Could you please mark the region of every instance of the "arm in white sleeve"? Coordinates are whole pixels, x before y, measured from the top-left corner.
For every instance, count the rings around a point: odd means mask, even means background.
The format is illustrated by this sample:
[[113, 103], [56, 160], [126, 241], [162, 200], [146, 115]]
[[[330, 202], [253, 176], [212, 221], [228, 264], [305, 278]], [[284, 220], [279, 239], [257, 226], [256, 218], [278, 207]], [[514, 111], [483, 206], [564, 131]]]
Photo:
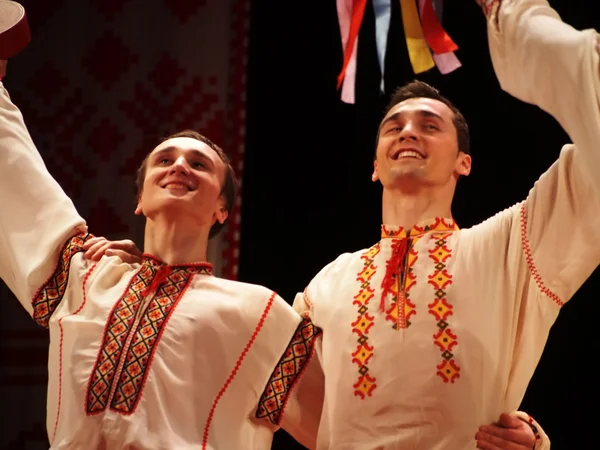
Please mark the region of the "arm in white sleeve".
[[546, 0], [479, 0], [487, 16], [490, 53], [495, 71], [501, 86], [506, 92], [523, 101], [536, 105], [553, 116], [567, 132], [575, 144], [564, 147], [557, 162], [538, 180], [522, 207], [520, 224], [524, 249], [529, 271], [539, 290], [556, 305], [561, 306], [574, 294], [600, 262], [600, 132], [600, 90], [599, 57], [596, 47], [598, 33], [594, 30], [579, 31], [564, 23]]
[[[0, 277], [8, 286], [28, 312], [35, 318], [36, 314], [32, 302], [61, 265], [66, 265], [70, 262], [64, 260], [73, 249], [69, 247], [69, 240], [77, 235], [84, 236], [87, 230], [84, 220], [79, 216], [72, 202], [48, 172], [32, 141], [20, 112], [10, 99], [8, 93], [0, 81], [0, 211]], [[50, 289], [44, 293], [46, 297], [38, 303], [40, 310], [37, 314], [45, 323], [60, 300], [61, 281], [66, 285], [66, 280], [57, 277], [56, 284], [57, 290]], [[74, 238], [80, 241], [84, 238]]]
[[[317, 438], [324, 398], [324, 375], [320, 360], [322, 342], [321, 337], [322, 333], [320, 329], [313, 325], [307, 313], [307, 306], [304, 302], [302, 293], [296, 295], [293, 309], [304, 317], [291, 337], [279, 360], [274, 368], [266, 388], [261, 397], [256, 413], [257, 419], [266, 420], [273, 429], [283, 428], [287, 432], [297, 441], [308, 449], [316, 448]], [[281, 334], [282, 339], [287, 338]]]
[[588, 174], [592, 178], [596, 188], [600, 191], [600, 86], [599, 57], [596, 47], [598, 33], [592, 29], [580, 31], [563, 22], [556, 11], [552, 9], [546, 0], [479, 0], [483, 5], [488, 21], [488, 39], [493, 66], [502, 89], [520, 100], [536, 105], [553, 116], [570, 136], [585, 162]]

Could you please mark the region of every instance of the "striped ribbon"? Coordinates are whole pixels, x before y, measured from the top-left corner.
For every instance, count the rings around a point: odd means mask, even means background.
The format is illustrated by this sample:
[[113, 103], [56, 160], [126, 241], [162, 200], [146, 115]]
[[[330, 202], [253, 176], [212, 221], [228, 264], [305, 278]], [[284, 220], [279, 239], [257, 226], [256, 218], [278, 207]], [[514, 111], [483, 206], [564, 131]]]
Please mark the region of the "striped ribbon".
[[358, 35], [364, 14], [366, 4], [366, 0], [337, 0], [337, 8], [338, 18], [344, 51], [344, 60], [342, 69], [337, 79], [337, 89], [343, 84], [342, 93], [342, 101], [349, 103], [354, 103], [355, 95], [356, 59], [356, 54]]
[[434, 53], [433, 58], [438, 69], [443, 74], [447, 74], [461, 67], [461, 63], [453, 52], [459, 48], [444, 30], [440, 24], [442, 15], [442, 0], [435, 0], [435, 4], [430, 0], [419, 0], [419, 8], [425, 37], [431, 49]]
[[[454, 52], [459, 48], [442, 27], [441, 23], [443, 0], [400, 0], [401, 12], [409, 58], [415, 74], [423, 73], [436, 65], [442, 74], [447, 74], [462, 66]], [[341, 100], [347, 103], [355, 104], [357, 52], [359, 31], [364, 15], [367, 0], [336, 0], [338, 19], [344, 52], [342, 68], [337, 78], [337, 88], [341, 90]], [[391, 0], [372, 0], [375, 16], [375, 26], [377, 54], [381, 72], [380, 90], [384, 92], [385, 61], [391, 14]]]

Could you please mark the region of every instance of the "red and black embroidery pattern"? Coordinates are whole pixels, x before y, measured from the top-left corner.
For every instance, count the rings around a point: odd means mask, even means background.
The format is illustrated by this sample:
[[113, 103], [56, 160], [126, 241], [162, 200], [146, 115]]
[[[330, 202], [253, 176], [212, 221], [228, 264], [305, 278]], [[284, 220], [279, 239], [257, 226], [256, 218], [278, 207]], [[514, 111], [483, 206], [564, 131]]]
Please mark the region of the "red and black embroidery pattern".
[[284, 408], [292, 388], [295, 383], [299, 378], [311, 356], [313, 351], [316, 338], [321, 334], [321, 330], [313, 325], [310, 319], [304, 319], [300, 324], [287, 348], [272, 374], [260, 399], [256, 415], [257, 418], [266, 418], [275, 425], [279, 425]]
[[77, 253], [82, 251], [82, 247], [86, 240], [93, 236], [84, 232], [69, 239], [61, 251], [56, 269], [48, 280], [42, 286], [35, 295], [32, 301], [33, 311], [33, 319], [40, 325], [47, 328], [50, 318], [62, 300], [68, 283], [71, 258]]
[[[86, 400], [86, 410], [89, 415], [105, 410], [110, 401], [111, 409], [127, 414], [132, 413], [140, 399], [142, 390], [155, 349], [167, 321], [194, 274], [211, 274], [212, 270], [210, 264], [180, 267], [165, 266], [157, 260], [147, 258], [140, 269], [133, 277], [126, 292], [114, 307], [107, 324], [102, 345], [94, 368], [91, 375]], [[147, 295], [151, 295], [156, 292], [143, 311], [139, 310]]]

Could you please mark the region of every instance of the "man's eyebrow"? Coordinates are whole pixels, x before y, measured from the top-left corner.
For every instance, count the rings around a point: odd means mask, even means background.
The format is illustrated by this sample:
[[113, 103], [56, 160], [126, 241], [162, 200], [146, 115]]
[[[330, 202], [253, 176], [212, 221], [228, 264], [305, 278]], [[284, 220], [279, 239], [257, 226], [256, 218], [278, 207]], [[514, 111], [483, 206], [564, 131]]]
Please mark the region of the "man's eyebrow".
[[[428, 118], [432, 118], [445, 122], [447, 121], [440, 115], [436, 113], [426, 109], [420, 109], [415, 112], [420, 116]], [[385, 119], [381, 124], [379, 128], [383, 128], [383, 126], [389, 122], [392, 122], [397, 120], [404, 114], [400, 112], [396, 112], [398, 113], [393, 114]]]
[[[205, 154], [199, 150], [195, 149], [189, 149], [188, 151], [193, 153], [194, 157], [199, 158], [210, 164], [212, 166], [214, 166], [212, 159]], [[159, 150], [155, 152], [152, 156], [154, 160], [154, 158], [173, 153], [178, 147], [169, 146]]]

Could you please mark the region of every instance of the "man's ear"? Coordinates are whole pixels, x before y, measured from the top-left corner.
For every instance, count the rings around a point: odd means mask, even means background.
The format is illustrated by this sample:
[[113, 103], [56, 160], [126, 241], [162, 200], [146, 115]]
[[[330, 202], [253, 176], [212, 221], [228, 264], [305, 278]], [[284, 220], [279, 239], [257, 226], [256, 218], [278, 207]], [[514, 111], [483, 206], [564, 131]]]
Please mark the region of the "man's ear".
[[138, 197], [138, 200], [137, 205], [134, 211], [134, 214], [137, 215], [142, 215], [143, 213], [142, 207], [141, 204], [141, 193]]
[[457, 174], [463, 176], [467, 176], [470, 174], [471, 170], [472, 159], [470, 155], [460, 152], [457, 160], [457, 164], [455, 170]]
[[374, 161], [374, 169], [372, 175], [372, 181], [375, 182], [379, 180], [379, 176], [378, 172], [377, 161]]
[[213, 216], [215, 220], [222, 224], [225, 222], [228, 217], [229, 213], [226, 206], [226, 201], [224, 197], [225, 196], [221, 196], [218, 202], [217, 209], [214, 214]]

